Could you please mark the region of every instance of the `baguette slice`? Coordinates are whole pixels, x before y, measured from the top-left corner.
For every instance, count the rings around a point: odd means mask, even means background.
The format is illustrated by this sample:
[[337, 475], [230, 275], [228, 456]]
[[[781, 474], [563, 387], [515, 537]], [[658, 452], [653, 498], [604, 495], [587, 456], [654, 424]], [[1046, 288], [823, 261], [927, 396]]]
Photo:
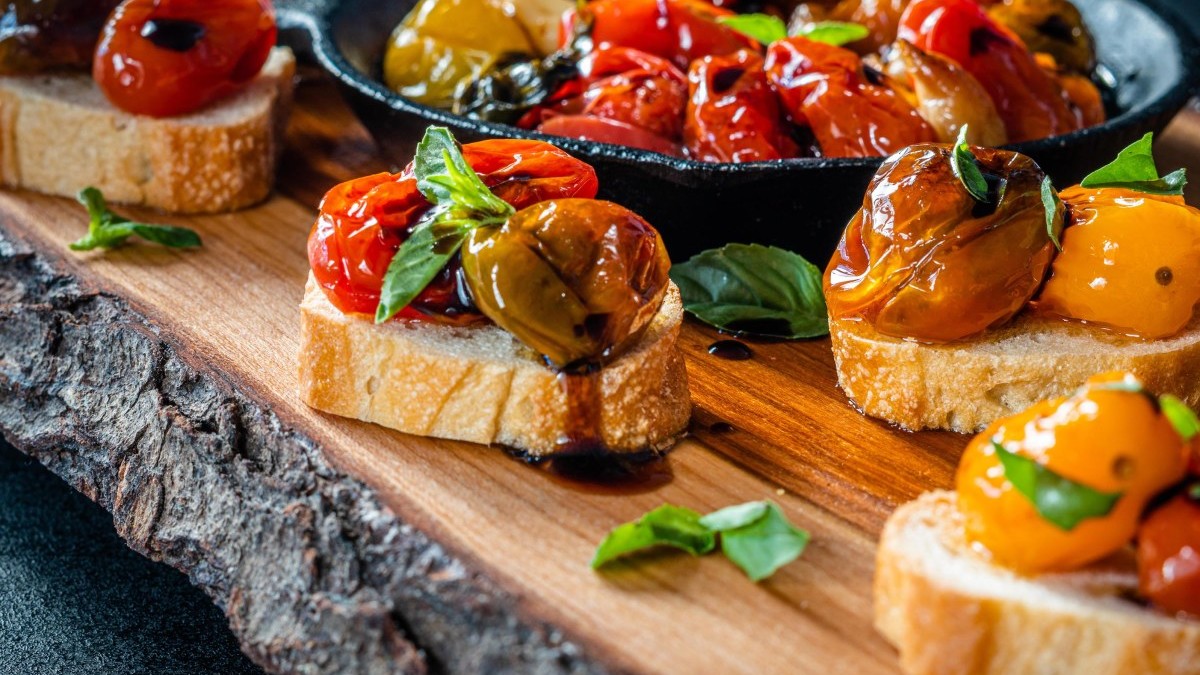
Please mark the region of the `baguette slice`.
[[[333, 306], [310, 276], [301, 306], [302, 328], [299, 375], [301, 399], [318, 410], [371, 422], [412, 434], [507, 446], [539, 459], [555, 453], [567, 428], [567, 397], [556, 375], [512, 335], [496, 326], [457, 328], [416, 322], [375, 325], [369, 317], [344, 314]], [[684, 363], [676, 345], [683, 315], [678, 289], [672, 283], [662, 306], [639, 343], [600, 371], [600, 432], [604, 446], [614, 454], [666, 450], [683, 434], [690, 417], [691, 405]]]
[[899, 508], [885, 526], [878, 553], [874, 586], [876, 628], [899, 650], [902, 670], [913, 675], [1068, 674], [1123, 675], [1200, 674], [1200, 621], [1174, 618], [1120, 597], [1137, 589], [1136, 571], [1130, 555], [1117, 556], [1081, 571], [1025, 578], [986, 561], [966, 544], [954, 492], [933, 492]]
[[1134, 373], [1144, 382], [1148, 390], [1176, 394], [1194, 409], [1200, 406], [1200, 318], [1175, 337], [1159, 340], [1144, 340], [1119, 335], [1087, 325], [1024, 315], [1010, 324], [972, 340], [940, 345], [922, 344], [879, 334], [867, 322], [832, 319], [829, 326], [840, 387], [861, 411], [911, 430], [937, 428], [966, 433], [978, 432], [998, 418], [1019, 412], [1042, 400], [1067, 395], [1096, 373], [1118, 370]]
[[0, 184], [64, 196], [74, 196], [86, 185], [98, 187], [109, 201], [147, 206], [177, 213], [208, 213], [225, 212], [249, 206], [266, 198], [271, 190], [292, 98], [295, 61], [289, 48], [274, 48], [258, 77], [239, 93], [194, 113], [174, 118], [156, 118], [129, 114], [113, 107], [89, 75], [82, 73], [0, 77]]

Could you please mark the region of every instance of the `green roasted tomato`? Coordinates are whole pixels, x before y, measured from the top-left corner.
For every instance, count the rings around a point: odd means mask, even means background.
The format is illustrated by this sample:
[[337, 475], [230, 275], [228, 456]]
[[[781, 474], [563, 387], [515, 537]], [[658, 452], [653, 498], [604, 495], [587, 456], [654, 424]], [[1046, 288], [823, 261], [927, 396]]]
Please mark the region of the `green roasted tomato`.
[[569, 369], [603, 364], [637, 341], [659, 309], [668, 285], [669, 258], [658, 232], [643, 219], [622, 206], [607, 201], [581, 199], [557, 199], [536, 204], [515, 213], [502, 227], [475, 229], [463, 248], [462, 266], [475, 304], [486, 316], [546, 358], [554, 368]]

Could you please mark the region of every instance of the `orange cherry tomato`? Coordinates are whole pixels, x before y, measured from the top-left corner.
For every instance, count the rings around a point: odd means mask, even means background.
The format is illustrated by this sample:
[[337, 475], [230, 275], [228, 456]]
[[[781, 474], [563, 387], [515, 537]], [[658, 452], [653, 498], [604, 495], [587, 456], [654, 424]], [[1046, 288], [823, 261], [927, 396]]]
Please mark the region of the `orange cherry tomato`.
[[1084, 321], [1145, 338], [1164, 338], [1182, 331], [1191, 321], [1200, 298], [1200, 230], [1200, 210], [1185, 205], [1181, 196], [1159, 196], [1117, 188], [1086, 189], [1076, 185], [1059, 193], [1071, 215], [1062, 237], [1063, 250], [1055, 259], [1050, 277], [1035, 304], [1038, 311], [1061, 317]]
[[[392, 257], [430, 205], [418, 189], [411, 165], [400, 174], [378, 174], [343, 183], [331, 189], [322, 202], [319, 215], [308, 241], [308, 253], [313, 275], [332, 303], [345, 313], [373, 314], [378, 304], [384, 276]], [[592, 167], [545, 142], [520, 140], [489, 140], [462, 146], [464, 157], [494, 193], [518, 209], [549, 199], [569, 197], [594, 198], [598, 184]], [[398, 317], [456, 324], [481, 321], [460, 277], [457, 257]]]
[[873, 82], [855, 53], [839, 47], [798, 37], [775, 41], [769, 48], [765, 66], [768, 79], [780, 98], [784, 109], [796, 124], [809, 126], [825, 157], [857, 157], [889, 155], [909, 145], [936, 140], [935, 132], [910, 104], [888, 87]]
[[256, 77], [275, 43], [276, 29], [273, 11], [269, 0], [125, 0], [112, 14], [97, 45], [93, 66], [93, 77], [113, 104], [128, 112], [159, 117], [175, 116], [193, 112], [238, 90]]
[[[1137, 537], [1137, 558], [1139, 573], [1139, 586], [1141, 594], [1159, 608], [1172, 613], [1181, 613], [1200, 619], [1200, 499], [1185, 492], [1173, 498], [1163, 506], [1153, 511], [1140, 528]], [[1200, 488], [1200, 484], [1195, 484], [1192, 489]]]
[[[1141, 391], [1112, 388], [1114, 384], [1137, 385], [1133, 376], [1116, 373], [1094, 377], [1074, 395], [1037, 404], [1022, 413], [998, 420], [971, 441], [961, 460], [956, 479], [959, 509], [964, 514], [967, 539], [991, 555], [996, 562], [1023, 573], [1070, 570], [1107, 556], [1126, 545], [1135, 534], [1142, 512], [1149, 500], [1184, 477], [1186, 444], [1151, 396]], [[1085, 518], [1068, 531], [1057, 526], [1038, 513], [1032, 500], [1012, 485], [998, 456], [995, 444], [1021, 457], [1033, 461], [1064, 478], [1100, 492], [1121, 495], [1106, 515]]]
[[756, 52], [742, 50], [732, 55], [721, 57], [708, 56], [693, 62], [689, 72], [689, 98], [684, 125], [684, 143], [690, 157], [709, 162], [746, 162], [774, 160], [797, 155], [798, 149], [788, 134], [777, 99], [767, 82], [763, 58]]
[[[686, 69], [692, 60], [708, 55], [726, 55], [744, 48], [757, 49], [757, 42], [718, 22], [718, 18], [735, 15], [730, 11], [699, 0], [596, 0], [585, 5], [593, 20], [592, 38], [596, 47], [611, 46], [631, 47], [672, 61], [679, 68]], [[559, 45], [564, 45], [574, 33], [578, 18], [575, 9], [564, 13]]]
[[912, 43], [922, 50], [941, 54], [957, 62], [973, 75], [988, 92], [1005, 124], [1010, 143], [1031, 140], [1069, 132], [1081, 127], [1057, 81], [1040, 67], [1034, 57], [1015, 34], [993, 21], [981, 7], [971, 0], [915, 0], [905, 11], [901, 19], [898, 37]]

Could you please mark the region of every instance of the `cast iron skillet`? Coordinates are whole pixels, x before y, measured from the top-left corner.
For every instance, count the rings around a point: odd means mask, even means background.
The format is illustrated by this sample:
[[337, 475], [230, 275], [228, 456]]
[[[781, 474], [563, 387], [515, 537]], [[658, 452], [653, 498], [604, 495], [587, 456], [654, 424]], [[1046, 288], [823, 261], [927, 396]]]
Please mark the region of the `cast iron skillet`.
[[[551, 141], [592, 164], [598, 173], [602, 196], [619, 202], [642, 214], [662, 232], [674, 259], [681, 260], [701, 250], [734, 241], [774, 244], [800, 253], [820, 264], [829, 257], [849, 217], [861, 202], [864, 190], [881, 159], [802, 159], [746, 164], [708, 164], [620, 146], [546, 136], [500, 124], [476, 121], [413, 103], [389, 91], [378, 79], [383, 50], [393, 28], [415, 4], [415, 0], [276, 0], [283, 41], [314, 59], [336, 79], [346, 100], [376, 139], [385, 155], [399, 167], [407, 163], [427, 124], [447, 125], [463, 143], [491, 137], [526, 137]], [[1035, 158], [1059, 186], [1070, 185], [1147, 131], [1159, 131], [1200, 87], [1200, 44], [1181, 20], [1159, 0], [1076, 0], [1095, 36], [1100, 64], [1114, 75], [1116, 115], [1103, 125], [1062, 136], [1013, 146]]]

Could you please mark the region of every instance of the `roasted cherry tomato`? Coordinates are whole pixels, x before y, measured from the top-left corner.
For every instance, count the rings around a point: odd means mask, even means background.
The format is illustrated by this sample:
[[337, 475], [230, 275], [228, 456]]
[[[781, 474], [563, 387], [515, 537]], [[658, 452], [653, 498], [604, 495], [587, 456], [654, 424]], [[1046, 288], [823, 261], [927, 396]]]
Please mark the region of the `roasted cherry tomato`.
[[560, 115], [551, 118], [539, 125], [537, 130], [548, 135], [566, 137], [637, 148], [673, 156], [680, 155], [680, 147], [675, 143], [642, 128], [617, 120], [585, 115]]
[[1137, 535], [1137, 555], [1140, 593], [1156, 606], [1168, 612], [1186, 614], [1200, 619], [1200, 483], [1195, 483], [1184, 493], [1176, 496], [1163, 506], [1153, 511], [1140, 528]]
[[772, 160], [795, 156], [799, 151], [788, 134], [777, 99], [766, 78], [763, 59], [757, 52], [742, 50], [732, 55], [721, 57], [705, 57], [693, 62], [689, 72], [689, 98], [684, 125], [684, 143], [689, 156], [702, 161], [735, 163]]
[[915, 0], [906, 10], [901, 20], [899, 36], [925, 51], [941, 54], [957, 62], [973, 75], [988, 92], [1005, 124], [1009, 142], [1027, 141], [1070, 132], [1080, 127], [1057, 81], [1040, 68], [1034, 57], [1016, 35], [991, 19], [980, 6], [971, 0]]
[[477, 307], [497, 324], [546, 357], [554, 367], [568, 369], [585, 363], [604, 362], [638, 339], [657, 312], [668, 286], [669, 257], [656, 230], [634, 213], [612, 202], [582, 199], [559, 199], [541, 202], [516, 212], [501, 228], [484, 228], [473, 231], [462, 252], [463, 268]]
[[1200, 262], [1195, 253], [1200, 250], [1200, 210], [1184, 204], [1182, 196], [1159, 196], [1118, 188], [1089, 189], [1075, 186], [1060, 193], [1071, 217], [1063, 235], [1062, 250], [1053, 263], [1051, 276], [1036, 303], [1038, 311], [1101, 325], [1145, 338], [1164, 338], [1178, 333], [1190, 323], [1200, 296]]
[[1063, 67], [1078, 73], [1089, 73], [1095, 66], [1094, 42], [1078, 9], [1068, 0], [1005, 0], [989, 7], [987, 11], [992, 18], [1017, 34], [1031, 51], [1051, 54]]
[[910, 105], [889, 88], [873, 82], [874, 72], [868, 74], [858, 56], [849, 50], [799, 37], [778, 40], [769, 47], [765, 66], [769, 82], [778, 94], [785, 110], [796, 124], [809, 126], [825, 157], [857, 157], [887, 155], [911, 144], [937, 140], [933, 130]]
[[945, 143], [955, 142], [962, 127], [967, 126], [967, 141], [972, 144], [993, 147], [1005, 144], [1007, 140], [1004, 124], [986, 91], [973, 76], [956, 63], [941, 55], [925, 53], [905, 40], [898, 40], [888, 54], [887, 73], [894, 81], [911, 91], [919, 113], [934, 128], [938, 140]]
[[[319, 217], [308, 240], [309, 261], [315, 278], [333, 304], [345, 313], [374, 314], [378, 305], [384, 275], [394, 254], [431, 204], [419, 193], [411, 166], [398, 175], [378, 174], [340, 184], [328, 193], [321, 204]], [[544, 200], [566, 197], [594, 198], [598, 183], [591, 167], [543, 141], [490, 140], [462, 146], [465, 159], [497, 195], [518, 209]], [[457, 262], [453, 262], [417, 299], [397, 315], [402, 318], [417, 318], [446, 323], [467, 323], [480, 319], [458, 279]]]
[[93, 68], [94, 78], [113, 105], [131, 113], [162, 117], [190, 113], [235, 92], [257, 76], [275, 43], [276, 29], [273, 11], [269, 0], [126, 0], [111, 15], [96, 50]]
[[[1024, 573], [1070, 570], [1109, 555], [1129, 543], [1137, 529], [1141, 514], [1149, 500], [1184, 477], [1185, 445], [1176, 429], [1160, 410], [1155, 398], [1135, 388], [1141, 385], [1131, 376], [1117, 373], [1098, 376], [1072, 396], [1039, 403], [1024, 412], [996, 421], [971, 442], [962, 457], [956, 477], [959, 510], [964, 514], [967, 540], [982, 546], [998, 563]], [[997, 445], [1025, 460], [1030, 460], [1064, 479], [1108, 496], [1119, 495], [1105, 514], [1096, 513], [1078, 521], [1070, 530], [1055, 524], [1041, 514], [1030, 497], [1013, 486], [998, 455]]]
[[1009, 151], [973, 147], [973, 152], [998, 202], [989, 205], [975, 200], [952, 171], [949, 147], [926, 144], [909, 147], [886, 160], [870, 183], [861, 208], [849, 224], [825, 274], [826, 298], [831, 318], [867, 320], [879, 333], [929, 342], [944, 342], [965, 338], [1012, 319], [1035, 294], [1048, 271], [1055, 248], [1047, 232], [1045, 211], [1039, 188], [1045, 175], [1029, 157]]
[[111, 11], [119, 4], [121, 0], [8, 0], [4, 5], [3, 17], [0, 21], [0, 74], [29, 74], [52, 68], [73, 68], [90, 70], [97, 41]]
[[[708, 55], [721, 56], [745, 48], [756, 49], [757, 42], [720, 23], [719, 18], [734, 15], [731, 11], [718, 8], [700, 0], [598, 0], [586, 4], [586, 10], [593, 16], [592, 38], [596, 46], [619, 46], [630, 47], [671, 60], [681, 69], [686, 69], [693, 60]], [[560, 40], [563, 44], [574, 34], [579, 20], [575, 10], [565, 14]]]

